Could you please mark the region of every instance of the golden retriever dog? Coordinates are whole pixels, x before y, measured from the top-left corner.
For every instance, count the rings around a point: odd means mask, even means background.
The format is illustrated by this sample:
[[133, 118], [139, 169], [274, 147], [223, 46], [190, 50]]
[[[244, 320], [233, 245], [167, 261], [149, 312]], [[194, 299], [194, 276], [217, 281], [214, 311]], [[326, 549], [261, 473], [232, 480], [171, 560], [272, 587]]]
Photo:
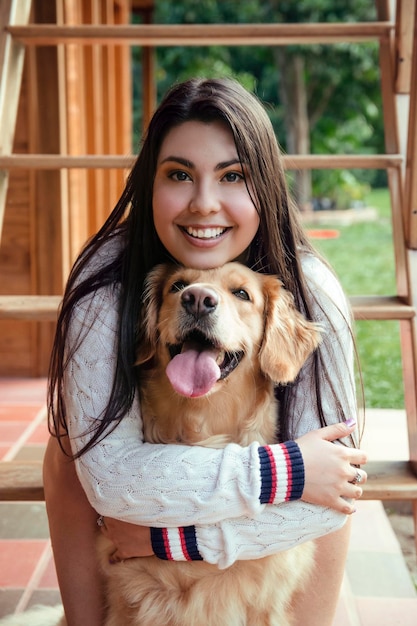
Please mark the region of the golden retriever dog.
[[[295, 308], [292, 298], [276, 277], [259, 274], [238, 263], [230, 263], [218, 269], [204, 271], [165, 265], [159, 266], [149, 274], [145, 299], [144, 338], [138, 350], [137, 361], [140, 373], [140, 398], [145, 440], [154, 443], [186, 444], [222, 447], [231, 441], [245, 446], [255, 441], [264, 444], [276, 442], [277, 409], [273, 385], [293, 381], [307, 358], [318, 345], [320, 334], [317, 325], [307, 321]], [[108, 565], [114, 546], [102, 536], [100, 544], [102, 566], [108, 579], [109, 613], [106, 626], [285, 626], [291, 623], [290, 608], [292, 596], [305, 582], [312, 564], [313, 555], [311, 543], [263, 559], [237, 562], [226, 570], [201, 561], [182, 562], [166, 561], [153, 557], [130, 559], [118, 564]]]
[[[231, 442], [245, 446], [255, 441], [262, 445], [277, 442], [278, 408], [274, 395], [274, 385], [292, 382], [320, 340], [320, 331], [317, 325], [306, 320], [295, 308], [293, 299], [276, 277], [256, 273], [239, 263], [229, 263], [221, 268], [210, 270], [186, 269], [171, 265], [159, 265], [148, 276], [145, 298], [144, 330], [137, 354], [141, 409], [146, 442], [222, 447]], [[167, 561], [154, 557], [128, 559], [116, 564], [108, 564], [115, 545], [101, 535], [98, 548], [102, 568], [107, 579], [108, 626], [287, 626], [291, 624], [291, 599], [306, 582], [313, 563], [313, 544], [305, 543], [285, 552], [251, 561], [240, 561], [225, 569], [200, 561]], [[8, 626], [39, 623], [23, 620], [4, 622]], [[46, 621], [48, 608], [43, 623], [64, 625], [64, 620]]]

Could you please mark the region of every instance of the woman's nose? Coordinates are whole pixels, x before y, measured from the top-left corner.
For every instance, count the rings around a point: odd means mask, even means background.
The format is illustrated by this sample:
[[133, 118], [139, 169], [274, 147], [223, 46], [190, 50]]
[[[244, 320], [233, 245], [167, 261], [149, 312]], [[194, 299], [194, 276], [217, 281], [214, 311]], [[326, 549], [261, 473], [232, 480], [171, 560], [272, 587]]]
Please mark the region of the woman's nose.
[[221, 206], [220, 200], [213, 186], [207, 183], [202, 183], [195, 186], [193, 195], [190, 202], [190, 211], [204, 215], [219, 211]]

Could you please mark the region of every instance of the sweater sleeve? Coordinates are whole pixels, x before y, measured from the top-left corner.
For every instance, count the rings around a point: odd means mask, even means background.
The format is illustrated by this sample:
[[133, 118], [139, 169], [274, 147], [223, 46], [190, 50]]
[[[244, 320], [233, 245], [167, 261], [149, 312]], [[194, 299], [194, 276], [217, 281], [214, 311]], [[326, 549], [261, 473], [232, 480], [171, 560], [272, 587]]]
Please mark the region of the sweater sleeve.
[[326, 535], [343, 527], [347, 517], [328, 508], [314, 505], [300, 500], [266, 507], [261, 514], [252, 517], [244, 516], [238, 519], [224, 520], [215, 524], [206, 524], [194, 526], [170, 528], [151, 528], [152, 545], [155, 555], [162, 559], [179, 561], [194, 560], [202, 560], [214, 564], [223, 569], [228, 567], [238, 560], [251, 560], [265, 557], [292, 548], [301, 543]]
[[[298, 447], [294, 442], [280, 445], [260, 446], [255, 443], [245, 448], [232, 443], [220, 451], [196, 446], [172, 446], [143, 443], [139, 407], [136, 399], [131, 409], [116, 428], [76, 461], [78, 476], [91, 504], [100, 514], [144, 525], [188, 525], [202, 523], [215, 523], [227, 518], [251, 517], [260, 513], [267, 503], [286, 501], [300, 498], [304, 487], [304, 467]], [[64, 384], [68, 426], [73, 452], [79, 451], [88, 441], [108, 402], [116, 364], [118, 289], [102, 288], [78, 304], [71, 323], [69, 335], [70, 356], [66, 368]]]

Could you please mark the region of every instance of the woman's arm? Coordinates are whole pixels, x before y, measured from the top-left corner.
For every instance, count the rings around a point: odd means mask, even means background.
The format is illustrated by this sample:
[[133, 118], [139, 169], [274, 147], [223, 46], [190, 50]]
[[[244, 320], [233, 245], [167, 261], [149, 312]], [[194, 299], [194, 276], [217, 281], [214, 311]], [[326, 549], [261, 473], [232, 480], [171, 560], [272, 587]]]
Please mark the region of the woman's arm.
[[[351, 459], [360, 464], [367, 462], [365, 454], [359, 450], [332, 445], [331, 438], [340, 438], [353, 430], [344, 424], [336, 424], [307, 434], [299, 439], [299, 443], [306, 461], [306, 488], [317, 497], [317, 492], [323, 493], [323, 507], [300, 501], [267, 506], [259, 516], [227, 520], [214, 524], [205, 524], [189, 527], [152, 528], [151, 532], [145, 527], [104, 517], [105, 526], [103, 530], [116, 546], [114, 560], [120, 560], [136, 556], [147, 556], [154, 551], [160, 558], [177, 560], [192, 559], [202, 559], [226, 568], [236, 560], [260, 558], [293, 547], [299, 543], [339, 530], [345, 523], [347, 514], [354, 512], [354, 503], [343, 498], [356, 499], [362, 495], [361, 486], [350, 483], [356, 471], [351, 465]], [[345, 509], [342, 514], [329, 507], [333, 504]], [[362, 478], [366, 481], [366, 473], [361, 470]], [[182, 547], [187, 544], [187, 553]]]
[[45, 454], [44, 465], [44, 486], [50, 533], [59, 585], [68, 626], [102, 626], [104, 622], [103, 608], [105, 603], [102, 581], [96, 555], [97, 514], [91, 507], [77, 478], [74, 465], [64, 454], [55, 438], [50, 438]]
[[[306, 475], [315, 476], [307, 483], [314, 492], [314, 484], [327, 485], [326, 499], [332, 503], [339, 499], [346, 512], [340, 513], [327, 507], [309, 503], [303, 500], [267, 506], [258, 516], [243, 516], [237, 519], [226, 519], [215, 524], [202, 524], [185, 528], [151, 528], [152, 547], [156, 555], [163, 559], [172, 560], [203, 560], [217, 565], [221, 568], [228, 567], [237, 560], [255, 559], [267, 556], [291, 548], [300, 543], [320, 537], [340, 529], [344, 526], [348, 514], [354, 512], [354, 504], [341, 498], [340, 494], [352, 499], [360, 497], [362, 493], [361, 487], [350, 482], [356, 472], [349, 462], [352, 453], [359, 462], [366, 462], [366, 456], [360, 451], [335, 445], [326, 440], [326, 433], [333, 432], [334, 437], [338, 431], [340, 437], [345, 435], [348, 430], [344, 424], [337, 424], [306, 435], [309, 459], [313, 450], [323, 448], [321, 455], [312, 454]], [[120, 549], [117, 555], [121, 558], [129, 557], [128, 545], [120, 546], [116, 527], [112, 538]], [[366, 473], [361, 470], [362, 480], [366, 481]], [[335, 480], [335, 476], [339, 476], [339, 485]], [[131, 543], [131, 549], [136, 549]]]
[[340, 530], [315, 540], [316, 547], [315, 560], [309, 583], [304, 589], [297, 592], [293, 608], [293, 626], [333, 626], [341, 586], [343, 578], [350, 536], [350, 518], [345, 526]]

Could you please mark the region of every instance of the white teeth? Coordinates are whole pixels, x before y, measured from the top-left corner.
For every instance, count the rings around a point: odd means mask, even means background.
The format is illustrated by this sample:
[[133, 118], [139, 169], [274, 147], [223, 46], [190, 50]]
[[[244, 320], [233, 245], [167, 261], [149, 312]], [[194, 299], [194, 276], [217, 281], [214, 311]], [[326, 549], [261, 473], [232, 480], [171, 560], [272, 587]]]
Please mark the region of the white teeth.
[[218, 355], [216, 359], [216, 364], [220, 366], [223, 362], [225, 358], [225, 351], [221, 351]]
[[217, 227], [215, 228], [206, 228], [196, 229], [188, 226], [185, 230], [190, 235], [196, 238], [203, 239], [210, 239], [215, 238], [219, 236], [225, 232], [226, 228]]

